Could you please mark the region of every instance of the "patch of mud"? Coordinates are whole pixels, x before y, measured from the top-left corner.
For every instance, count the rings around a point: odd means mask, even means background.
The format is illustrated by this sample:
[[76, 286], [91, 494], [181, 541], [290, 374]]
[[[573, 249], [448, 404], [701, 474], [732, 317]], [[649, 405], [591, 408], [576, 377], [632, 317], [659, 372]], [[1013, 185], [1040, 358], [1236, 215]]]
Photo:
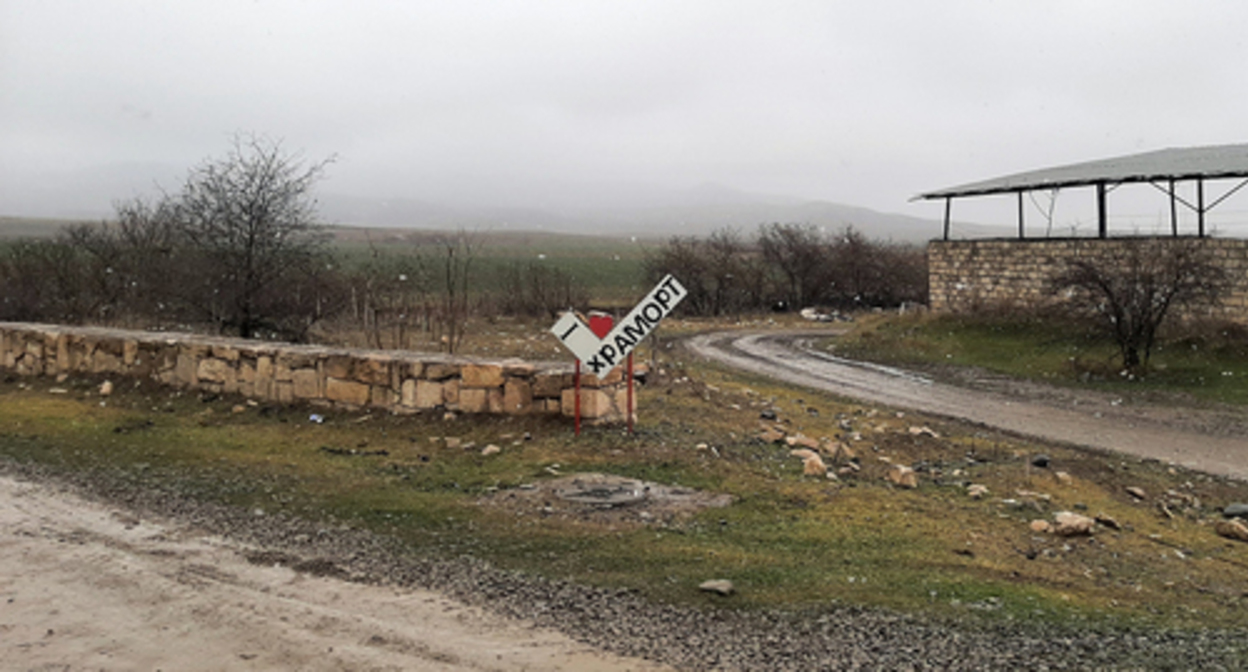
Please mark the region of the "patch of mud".
[[680, 486], [672, 486], [614, 475], [590, 472], [573, 474], [496, 492], [480, 500], [481, 505], [505, 509], [519, 517], [531, 516], [545, 518], [550, 517], [608, 524], [623, 523], [639, 524], [664, 523], [703, 509], [728, 506], [733, 500], [731, 495], [708, 492]]

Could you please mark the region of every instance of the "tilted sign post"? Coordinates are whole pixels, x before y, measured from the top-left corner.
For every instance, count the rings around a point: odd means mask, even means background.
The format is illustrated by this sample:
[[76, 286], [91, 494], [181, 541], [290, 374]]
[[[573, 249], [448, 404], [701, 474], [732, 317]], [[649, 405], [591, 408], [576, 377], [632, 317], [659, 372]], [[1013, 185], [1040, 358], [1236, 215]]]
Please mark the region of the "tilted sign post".
[[[580, 366], [582, 361], [592, 374], [602, 380], [624, 360], [630, 362], [628, 381], [630, 395], [626, 412], [631, 432], [632, 418], [632, 388], [631, 353], [686, 296], [686, 290], [672, 275], [668, 275], [604, 337], [599, 337], [571, 310], [564, 313], [550, 330], [578, 359], [577, 375], [579, 383]], [[576, 394], [579, 409], [579, 385]], [[579, 410], [576, 420], [579, 430]]]

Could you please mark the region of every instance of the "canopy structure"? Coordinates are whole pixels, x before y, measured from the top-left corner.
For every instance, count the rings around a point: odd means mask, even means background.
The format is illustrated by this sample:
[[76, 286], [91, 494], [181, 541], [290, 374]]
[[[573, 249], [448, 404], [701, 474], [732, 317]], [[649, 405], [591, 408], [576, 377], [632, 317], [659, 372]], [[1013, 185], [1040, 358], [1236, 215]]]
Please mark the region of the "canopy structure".
[[[1184, 148], [1174, 148], [1030, 171], [920, 194], [911, 200], [945, 200], [944, 239], [949, 239], [952, 199], [964, 197], [1016, 193], [1018, 197], [1019, 239], [1024, 238], [1023, 195], [1029, 191], [1091, 186], [1096, 188], [1099, 238], [1108, 238], [1106, 193], [1118, 185], [1132, 183], [1148, 183], [1169, 196], [1172, 235], [1178, 235], [1177, 205], [1180, 203], [1197, 213], [1198, 236], [1205, 237], [1205, 214], [1221, 203], [1248, 183], [1248, 144]], [[1204, 182], [1218, 179], [1241, 179], [1239, 183], [1211, 203], [1205, 204]], [[1196, 181], [1196, 200], [1194, 204], [1176, 194], [1174, 185], [1181, 181]]]

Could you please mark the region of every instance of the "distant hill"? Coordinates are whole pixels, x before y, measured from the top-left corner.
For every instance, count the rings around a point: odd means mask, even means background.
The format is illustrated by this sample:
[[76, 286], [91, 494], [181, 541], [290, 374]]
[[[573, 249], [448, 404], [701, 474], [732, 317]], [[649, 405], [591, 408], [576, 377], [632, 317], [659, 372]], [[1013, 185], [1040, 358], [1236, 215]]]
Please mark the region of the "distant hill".
[[[511, 182], [493, 187], [468, 180], [424, 198], [379, 198], [324, 191], [317, 194], [322, 218], [326, 223], [356, 227], [453, 230], [526, 231], [614, 236], [665, 237], [676, 235], [702, 236], [726, 227], [751, 235], [762, 223], [807, 223], [833, 232], [851, 225], [873, 239], [919, 244], [942, 234], [939, 221], [831, 202], [749, 192], [718, 184], [703, 184], [686, 190], [628, 183], [555, 183], [536, 178], [529, 183]], [[156, 197], [162, 187], [176, 191], [181, 171], [166, 164], [120, 163], [79, 171], [6, 176], [0, 183], [0, 215], [9, 216], [0, 222], [0, 237], [47, 235], [46, 224], [59, 221], [52, 229], [72, 221], [99, 221], [112, 215], [114, 203], [135, 197]], [[992, 227], [957, 222], [954, 229], [959, 237], [986, 237], [1010, 235], [1009, 227]]]
[[[942, 222], [831, 202], [753, 194], [711, 185], [683, 192], [665, 192], [637, 198], [636, 204], [553, 202], [544, 206], [519, 207], [458, 205], [454, 206], [409, 199], [369, 199], [328, 194], [320, 198], [321, 210], [327, 221], [349, 226], [437, 229], [525, 230], [612, 236], [665, 237], [676, 235], [705, 236], [718, 229], [734, 228], [747, 235], [757, 230], [759, 225], [778, 222], [808, 224], [836, 232], [850, 225], [874, 239], [917, 244], [941, 236]], [[1010, 235], [1010, 228], [957, 223], [956, 228], [959, 237], [988, 237]]]

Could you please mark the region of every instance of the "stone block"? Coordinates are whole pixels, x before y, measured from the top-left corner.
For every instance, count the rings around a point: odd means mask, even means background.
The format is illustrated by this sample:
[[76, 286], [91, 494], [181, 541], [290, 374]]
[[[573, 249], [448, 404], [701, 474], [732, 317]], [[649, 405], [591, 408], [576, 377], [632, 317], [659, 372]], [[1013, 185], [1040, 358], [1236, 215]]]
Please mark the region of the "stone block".
[[487, 390], [483, 388], [462, 388], [459, 393], [458, 406], [461, 411], [467, 413], [483, 413], [487, 411], [489, 407], [489, 402]]
[[196, 376], [200, 382], [209, 382], [221, 384], [225, 383], [228, 374], [234, 373], [229, 363], [220, 359], [212, 358], [207, 358], [199, 361], [196, 372]]
[[240, 351], [236, 347], [221, 345], [215, 345], [211, 347], [211, 356], [215, 358], [224, 360], [230, 362], [236, 362], [240, 357]]
[[[587, 419], [593, 419], [600, 420], [607, 419], [620, 414], [614, 408], [612, 395], [606, 390], [597, 388], [582, 388], [581, 393], [581, 417]], [[563, 415], [568, 416], [573, 416], [575, 412], [575, 390], [564, 390], [561, 406]]]
[[526, 414], [533, 411], [533, 398], [532, 387], [528, 380], [517, 377], [507, 379], [504, 388], [504, 412], [510, 414]]
[[487, 398], [487, 404], [488, 412], [492, 414], [501, 414], [505, 412], [505, 402], [504, 393], [502, 388], [486, 388]]
[[460, 377], [462, 387], [469, 388], [484, 388], [501, 387], [504, 383], [503, 366], [496, 364], [466, 364], [461, 368]]
[[177, 356], [177, 360], [174, 377], [177, 385], [184, 387], [190, 387], [199, 384], [197, 373], [199, 360], [192, 354], [180, 351]]
[[413, 379], [408, 379], [403, 381], [400, 387], [399, 400], [399, 404], [405, 407], [414, 408], [417, 406], [416, 400], [417, 386], [418, 381]]
[[347, 355], [330, 355], [322, 361], [325, 375], [332, 378], [347, 379], [351, 378], [351, 370], [353, 359]]
[[424, 365], [423, 378], [434, 381], [443, 381], [458, 376], [460, 372], [460, 368], [458, 364], [446, 363], [433, 363]]
[[455, 407], [459, 402], [459, 397], [461, 389], [460, 381], [457, 379], [446, 380], [443, 384], [443, 399], [445, 404], [449, 407]]
[[293, 383], [285, 381], [272, 382], [272, 389], [273, 393], [271, 398], [281, 403], [291, 403], [294, 401], [293, 390]]
[[421, 409], [431, 409], [445, 404], [444, 393], [444, 384], [426, 380], [405, 381], [404, 390], [408, 390], [408, 383], [414, 383], [413, 400], [412, 406]]
[[572, 386], [572, 374], [559, 372], [543, 372], [536, 374], [533, 378], [532, 388], [533, 396], [542, 398], [557, 397], [561, 396], [562, 390]]
[[382, 385], [389, 386], [391, 382], [390, 366], [392, 361], [390, 357], [379, 355], [369, 355], [355, 360], [353, 367], [353, 378], [358, 382], [374, 385]]
[[315, 368], [304, 368], [292, 371], [291, 384], [292, 382], [292, 393], [295, 398], [304, 399], [313, 399], [322, 397], [321, 382], [320, 376]]
[[370, 399], [369, 404], [374, 407], [385, 408], [392, 408], [397, 405], [397, 400], [398, 394], [387, 384], [383, 385], [376, 385], [370, 386]]
[[324, 396], [327, 400], [358, 406], [363, 406], [369, 403], [370, 397], [370, 386], [358, 382], [333, 378], [326, 378]]

